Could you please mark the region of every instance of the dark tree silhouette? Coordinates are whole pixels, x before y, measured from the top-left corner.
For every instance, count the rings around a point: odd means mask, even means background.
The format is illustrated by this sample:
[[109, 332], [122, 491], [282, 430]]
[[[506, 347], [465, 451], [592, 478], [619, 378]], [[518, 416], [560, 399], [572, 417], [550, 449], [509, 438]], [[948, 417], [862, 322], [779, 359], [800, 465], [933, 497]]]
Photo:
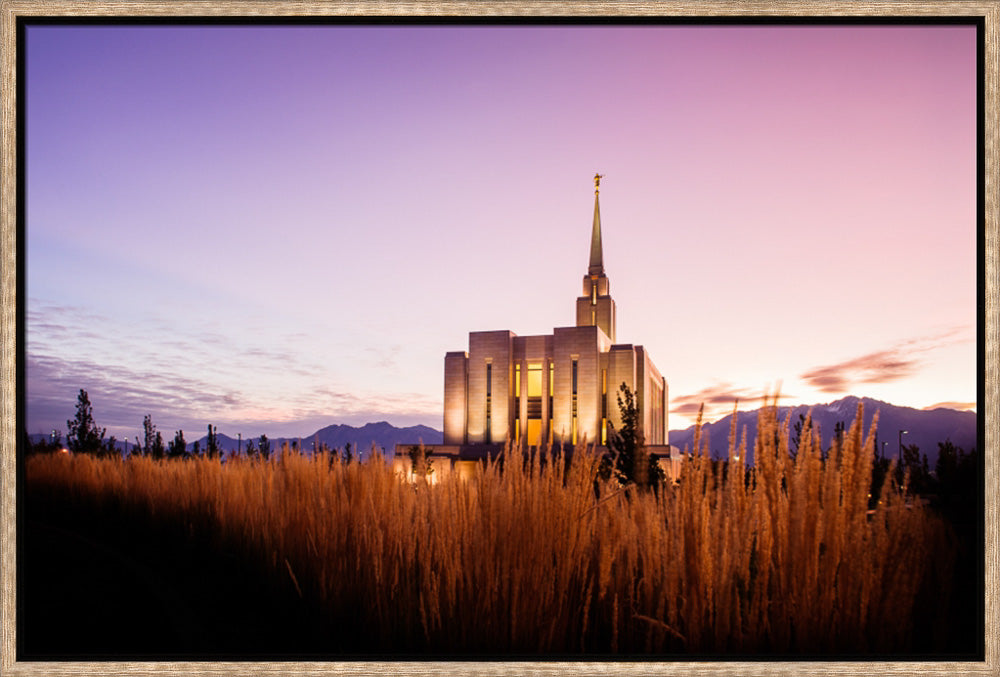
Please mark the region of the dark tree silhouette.
[[161, 432], [156, 430], [151, 450], [151, 454], [153, 458], [160, 459], [164, 458], [166, 454], [166, 450]]
[[163, 442], [162, 434], [156, 428], [152, 422], [151, 415], [147, 414], [143, 420], [144, 438], [143, 451], [143, 455], [152, 457], [158, 459], [162, 459], [166, 454], [166, 449]]
[[426, 478], [434, 472], [432, 467], [433, 463], [432, 459], [428, 458], [424, 445], [422, 444], [409, 446], [408, 453], [411, 463], [411, 470], [412, 474], [419, 478]]
[[180, 458], [186, 456], [186, 442], [182, 430], [176, 431], [174, 439], [169, 443], [167, 453], [170, 458]]
[[144, 432], [142, 448], [142, 455], [147, 456], [151, 455], [155, 439], [156, 428], [151, 419], [151, 414], [146, 414], [143, 419], [143, 430]]
[[789, 453], [791, 458], [796, 459], [801, 442], [802, 433], [806, 418], [804, 414], [799, 413], [798, 418], [793, 425], [793, 434], [789, 442]]
[[877, 504], [884, 483], [888, 475], [891, 459], [882, 455], [878, 450], [878, 446], [876, 442], [876, 454], [873, 462], [871, 483], [869, 493], [869, 509], [873, 509]]
[[54, 430], [46, 437], [38, 440], [37, 442], [33, 441], [26, 429], [24, 435], [26, 453], [30, 454], [41, 453], [51, 453], [60, 451], [63, 447], [61, 434], [58, 430]]
[[622, 421], [621, 430], [615, 430], [609, 421], [608, 444], [611, 454], [602, 459], [601, 474], [607, 479], [613, 471], [616, 478], [623, 483], [633, 483], [640, 487], [657, 486], [662, 482], [665, 476], [656, 459], [648, 454], [640, 424], [640, 413], [635, 401], [635, 396], [624, 381], [620, 386], [617, 401]]
[[271, 452], [271, 447], [270, 442], [266, 435], [262, 434], [259, 439], [259, 446], [260, 454], [264, 460], [268, 460], [270, 456]]
[[897, 485], [903, 486], [904, 478], [908, 475], [907, 491], [912, 494], [929, 494], [933, 489], [933, 480], [929, 471], [929, 463], [926, 454], [921, 455], [918, 445], [903, 445], [901, 449], [902, 455], [901, 461], [895, 469]]
[[118, 443], [115, 437], [111, 436], [103, 444], [99, 453], [102, 456], [112, 456], [123, 455], [123, 451], [117, 448]]
[[209, 458], [218, 458], [221, 454], [221, 450], [218, 445], [216, 430], [217, 430], [215, 426], [208, 424], [207, 447], [207, 454]]
[[86, 390], [80, 388], [76, 410], [76, 414], [74, 418], [67, 421], [68, 432], [67, 437], [67, 447], [75, 453], [88, 453], [97, 454], [102, 451], [106, 429], [97, 427], [94, 421], [92, 413], [92, 407]]
[[982, 493], [978, 463], [975, 448], [969, 454], [948, 439], [944, 442], [938, 442], [939, 453], [935, 468], [937, 494], [940, 507], [947, 512], [959, 507], [967, 509], [975, 504], [977, 499]]

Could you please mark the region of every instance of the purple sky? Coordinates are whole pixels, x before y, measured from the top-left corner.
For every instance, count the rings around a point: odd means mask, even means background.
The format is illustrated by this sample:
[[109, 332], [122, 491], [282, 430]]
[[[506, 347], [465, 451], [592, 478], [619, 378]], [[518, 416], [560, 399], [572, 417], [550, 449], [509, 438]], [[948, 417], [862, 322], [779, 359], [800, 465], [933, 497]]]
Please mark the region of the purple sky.
[[65, 429], [79, 388], [88, 389], [97, 421], [118, 437], [136, 435], [147, 412], [166, 435], [181, 427], [192, 440], [211, 422], [228, 435], [307, 435], [323, 425], [376, 420], [441, 427], [444, 353], [466, 348], [469, 330], [508, 329], [525, 336], [571, 325], [588, 257], [594, 171], [601, 171], [605, 266], [618, 307], [618, 341], [645, 345], [669, 383], [671, 429], [685, 428], [702, 400], [712, 419], [780, 384], [787, 403], [818, 403], [855, 393], [919, 408], [946, 402], [973, 408], [976, 395], [976, 53], [973, 27], [691, 27], [83, 27], [31, 26], [27, 32], [27, 385], [29, 433]]

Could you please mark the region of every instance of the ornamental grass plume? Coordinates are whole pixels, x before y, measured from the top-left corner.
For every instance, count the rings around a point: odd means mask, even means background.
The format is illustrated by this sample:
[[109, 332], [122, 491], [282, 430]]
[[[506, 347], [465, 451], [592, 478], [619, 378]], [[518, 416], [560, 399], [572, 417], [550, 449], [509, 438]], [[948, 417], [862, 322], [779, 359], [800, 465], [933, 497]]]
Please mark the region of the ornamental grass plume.
[[567, 455], [545, 449], [530, 452], [508, 445], [498, 459], [480, 464], [468, 479], [455, 472], [437, 472], [433, 482], [416, 482], [395, 473], [375, 449], [364, 461], [341, 462], [334, 451], [305, 455], [284, 447], [276, 458], [162, 460], [143, 457], [100, 459], [85, 455], [37, 455], [26, 459], [27, 492], [111, 520], [127, 515], [131, 524], [165, 525], [255, 564], [275, 579], [294, 582], [295, 593], [322, 610], [335, 648], [347, 633], [352, 650], [387, 652], [554, 654], [582, 653], [717, 654], [903, 651], [911, 648], [914, 600], [926, 582], [940, 525], [916, 499], [887, 480], [875, 509], [868, 511], [876, 423], [864, 435], [861, 408], [847, 433], [824, 450], [810, 417], [805, 420], [797, 453], [790, 456], [788, 421], [780, 421], [771, 401], [759, 413], [754, 466], [747, 465], [747, 434], [731, 426], [726, 459], [712, 459], [698, 422], [693, 449], [683, 459], [679, 482], [648, 489], [601, 479], [596, 450], [580, 445]]

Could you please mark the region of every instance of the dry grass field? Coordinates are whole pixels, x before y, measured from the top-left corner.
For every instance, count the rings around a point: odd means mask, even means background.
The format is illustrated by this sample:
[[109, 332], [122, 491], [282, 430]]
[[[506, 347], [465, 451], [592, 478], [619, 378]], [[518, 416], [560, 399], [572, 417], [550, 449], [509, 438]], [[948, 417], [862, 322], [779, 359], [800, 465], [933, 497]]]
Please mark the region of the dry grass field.
[[281, 582], [318, 612], [317, 637], [329, 634], [333, 651], [362, 637], [361, 650], [445, 654], [476, 652], [496, 654], [859, 655], [906, 653], [940, 632], [920, 627], [947, 605], [951, 563], [945, 528], [930, 511], [888, 480], [874, 510], [869, 510], [874, 431], [862, 431], [856, 422], [830, 450], [820, 450], [817, 435], [806, 426], [798, 452], [790, 457], [788, 427], [778, 422], [773, 406], [762, 409], [754, 468], [745, 468], [746, 446], [732, 430], [727, 462], [714, 462], [701, 450], [687, 456], [679, 483], [645, 491], [598, 479], [599, 458], [580, 447], [563, 463], [509, 452], [503, 463], [484, 465], [471, 480], [452, 475], [435, 483], [397, 476], [380, 457], [346, 463], [328, 455], [306, 456], [283, 451], [270, 460], [204, 460], [100, 459], [84, 455], [50, 454], [28, 457], [25, 468], [27, 492], [41, 502], [55, 501], [104, 521], [127, 515], [131, 535], [169, 527]]

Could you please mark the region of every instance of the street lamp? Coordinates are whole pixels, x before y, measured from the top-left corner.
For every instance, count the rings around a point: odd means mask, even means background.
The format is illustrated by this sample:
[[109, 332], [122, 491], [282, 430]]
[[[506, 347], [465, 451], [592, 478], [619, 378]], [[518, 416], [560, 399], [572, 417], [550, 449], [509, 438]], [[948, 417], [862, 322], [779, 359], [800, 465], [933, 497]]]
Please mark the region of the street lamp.
[[882, 453], [881, 455], [883, 459], [886, 457], [886, 449], [888, 442], [883, 440], [882, 445]]
[[898, 450], [898, 454], [897, 463], [901, 466], [901, 444], [902, 435], [908, 433], [908, 430], [899, 430], [898, 437], [899, 443]]

